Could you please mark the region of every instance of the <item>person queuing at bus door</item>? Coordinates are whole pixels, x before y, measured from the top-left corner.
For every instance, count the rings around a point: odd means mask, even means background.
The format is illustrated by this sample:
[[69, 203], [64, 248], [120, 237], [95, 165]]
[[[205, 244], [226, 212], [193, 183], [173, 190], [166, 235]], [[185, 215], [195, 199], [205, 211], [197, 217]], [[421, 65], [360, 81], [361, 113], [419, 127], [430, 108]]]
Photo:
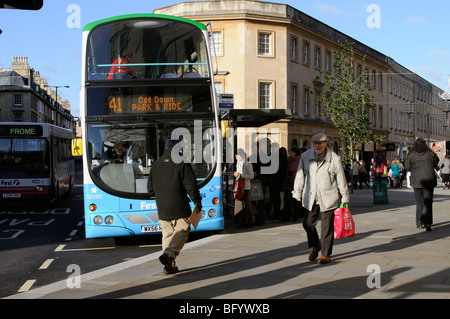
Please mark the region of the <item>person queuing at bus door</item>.
[[285, 214], [284, 219], [287, 220], [297, 221], [302, 215], [301, 203], [296, 200], [292, 198], [292, 193], [294, 186], [294, 182], [298, 167], [301, 156], [301, 150], [297, 147], [293, 147], [290, 152], [288, 160], [287, 172], [285, 182]]
[[450, 155], [445, 155], [444, 157], [439, 164], [440, 171], [443, 184], [443, 189], [450, 189]]
[[259, 179], [262, 185], [262, 189], [263, 199], [252, 202], [258, 208], [258, 213], [255, 217], [255, 221], [254, 225], [261, 226], [265, 224], [265, 199], [266, 191], [268, 184], [267, 175], [262, 173], [261, 169], [264, 165], [261, 160], [261, 156], [266, 159], [268, 156], [264, 154], [260, 146], [260, 142], [254, 142], [252, 146], [252, 155], [249, 157], [249, 161], [252, 165], [253, 170], [254, 174], [254, 179]]
[[269, 216], [272, 209], [273, 214], [273, 219], [281, 219], [281, 192], [285, 190], [283, 188], [286, 174], [287, 166], [287, 153], [286, 149], [280, 151], [279, 143], [275, 142], [271, 144], [271, 153], [270, 157], [272, 162], [274, 158], [277, 158], [278, 163], [271, 163], [270, 167], [271, 166], [274, 171], [271, 177], [269, 185], [270, 203], [268, 211]]
[[164, 154], [154, 163], [149, 175], [148, 182], [148, 191], [150, 195], [155, 197], [162, 229], [162, 250], [163, 254], [159, 257], [160, 262], [164, 265], [164, 270], [169, 274], [173, 274], [179, 271], [175, 261], [186, 242], [190, 233], [191, 225], [189, 219], [191, 212], [188, 195], [200, 211], [202, 207], [201, 200], [202, 200], [197, 183], [195, 174], [190, 164], [183, 161], [176, 163], [172, 159], [171, 154], [173, 147], [182, 140], [169, 133], [164, 148]]
[[241, 220], [241, 225], [238, 227], [247, 228], [252, 227], [255, 220], [254, 216], [259, 213], [252, 203], [250, 199], [251, 180], [254, 178], [254, 174], [252, 165], [246, 158], [245, 151], [241, 148], [239, 148], [235, 157], [237, 161], [236, 166], [236, 170], [233, 174], [235, 178], [241, 178], [245, 179], [244, 192], [244, 196], [241, 200], [235, 199], [234, 214], [236, 218]]
[[[307, 234], [308, 244], [312, 249], [309, 255], [309, 260], [314, 261], [318, 256], [320, 250], [322, 255], [318, 262], [322, 264], [330, 263], [334, 237], [334, 210], [339, 207], [340, 198], [343, 204], [347, 204], [350, 199], [350, 195], [340, 157], [327, 147], [328, 143], [327, 135], [323, 133], [319, 133], [312, 137], [313, 148], [302, 154], [295, 179], [294, 184], [293, 196], [297, 201], [301, 201], [306, 213], [305, 217], [303, 221], [303, 226]], [[321, 236], [320, 240], [316, 229], [316, 225], [318, 221], [319, 213], [321, 221]]]
[[133, 57], [133, 53], [128, 53], [124, 55], [123, 55], [118, 58], [117, 58], [112, 62], [113, 66], [112, 65], [108, 74], [107, 79], [120, 79], [133, 76], [135, 75], [135, 71], [130, 68], [131, 67], [126, 66], [127, 63], [128, 65]]
[[431, 227], [433, 223], [433, 195], [434, 189], [437, 185], [437, 179], [435, 171], [438, 169], [439, 159], [437, 155], [429, 148], [426, 142], [423, 138], [418, 138], [414, 143], [410, 153], [407, 156], [405, 164], [406, 170], [411, 172], [411, 186], [413, 187], [416, 203], [416, 226], [419, 228], [425, 228], [427, 232], [432, 230]]

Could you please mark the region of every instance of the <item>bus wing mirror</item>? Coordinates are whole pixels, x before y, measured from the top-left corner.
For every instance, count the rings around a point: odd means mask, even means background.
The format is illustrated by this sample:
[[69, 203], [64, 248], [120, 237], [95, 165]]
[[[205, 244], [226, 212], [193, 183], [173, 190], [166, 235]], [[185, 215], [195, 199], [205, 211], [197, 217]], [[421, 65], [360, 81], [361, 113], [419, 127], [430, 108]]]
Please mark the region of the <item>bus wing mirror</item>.
[[5, 0], [0, 3], [0, 9], [13, 9], [34, 10], [39, 10], [42, 8], [43, 4], [43, 0], [20, 0], [22, 1], [14, 0]]
[[76, 138], [72, 139], [71, 147], [72, 151], [72, 156], [82, 156], [82, 139], [80, 138]]

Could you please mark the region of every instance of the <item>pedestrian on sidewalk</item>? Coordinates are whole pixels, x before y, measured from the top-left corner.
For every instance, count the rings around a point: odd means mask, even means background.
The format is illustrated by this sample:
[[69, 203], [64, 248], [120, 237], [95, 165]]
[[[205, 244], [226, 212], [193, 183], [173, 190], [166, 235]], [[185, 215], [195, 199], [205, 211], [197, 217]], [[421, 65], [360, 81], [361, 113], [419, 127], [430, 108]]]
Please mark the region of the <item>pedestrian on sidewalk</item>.
[[392, 163], [391, 168], [392, 172], [393, 188], [396, 188], [401, 186], [399, 185], [402, 171], [402, 168], [398, 160], [393, 160]]
[[425, 140], [419, 137], [415, 142], [410, 152], [407, 156], [405, 164], [406, 170], [411, 172], [411, 179], [410, 183], [413, 188], [416, 202], [416, 226], [419, 228], [424, 228], [428, 231], [432, 231], [431, 226], [433, 222], [433, 213], [432, 209], [433, 201], [433, 195], [434, 189], [437, 185], [437, 179], [435, 170], [438, 170], [439, 158], [428, 146]]
[[369, 183], [369, 174], [367, 171], [365, 162], [362, 160], [360, 160], [359, 163], [359, 188], [362, 189], [364, 188], [364, 184], [367, 188], [370, 188]]
[[450, 155], [445, 155], [444, 157], [439, 164], [440, 171], [443, 184], [443, 189], [450, 189]]
[[[334, 210], [339, 207], [340, 198], [343, 204], [349, 203], [350, 196], [345, 176], [344, 170], [341, 163], [341, 158], [327, 147], [328, 143], [328, 137], [323, 133], [319, 133], [312, 137], [313, 148], [302, 154], [295, 179], [294, 184], [293, 198], [302, 202], [306, 214], [302, 224], [307, 234], [309, 247], [313, 248], [309, 255], [309, 260], [314, 261], [318, 256], [320, 250], [322, 255], [318, 262], [322, 264], [330, 263], [334, 237]], [[321, 221], [321, 236], [320, 240], [316, 229], [316, 225], [318, 221], [319, 213]]]
[[148, 184], [148, 191], [150, 195], [155, 197], [162, 229], [162, 249], [163, 253], [159, 258], [160, 262], [164, 265], [164, 269], [169, 275], [178, 272], [175, 260], [186, 242], [190, 232], [191, 224], [189, 220], [191, 213], [188, 195], [198, 208], [201, 210], [201, 197], [197, 183], [195, 174], [190, 164], [183, 161], [175, 163], [171, 155], [174, 146], [181, 141], [181, 140], [169, 133], [164, 148], [164, 153], [153, 165], [149, 175]]

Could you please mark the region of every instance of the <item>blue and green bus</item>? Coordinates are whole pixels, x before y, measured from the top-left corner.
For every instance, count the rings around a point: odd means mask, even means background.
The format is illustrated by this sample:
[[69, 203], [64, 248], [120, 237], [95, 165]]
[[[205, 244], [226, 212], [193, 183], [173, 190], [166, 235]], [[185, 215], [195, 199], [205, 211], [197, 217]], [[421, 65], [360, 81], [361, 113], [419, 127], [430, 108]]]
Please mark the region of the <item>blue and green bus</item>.
[[221, 159], [221, 136], [218, 123], [218, 111], [211, 59], [208, 28], [203, 24], [179, 17], [154, 14], [137, 14], [113, 17], [88, 24], [83, 30], [83, 54], [80, 110], [83, 134], [84, 201], [86, 238], [115, 237], [159, 233], [161, 228], [155, 199], [149, 196], [147, 189], [148, 176], [154, 162], [163, 154], [165, 141], [169, 133], [176, 131], [183, 136], [180, 158], [192, 164], [203, 199], [203, 216], [196, 231], [223, 230]]

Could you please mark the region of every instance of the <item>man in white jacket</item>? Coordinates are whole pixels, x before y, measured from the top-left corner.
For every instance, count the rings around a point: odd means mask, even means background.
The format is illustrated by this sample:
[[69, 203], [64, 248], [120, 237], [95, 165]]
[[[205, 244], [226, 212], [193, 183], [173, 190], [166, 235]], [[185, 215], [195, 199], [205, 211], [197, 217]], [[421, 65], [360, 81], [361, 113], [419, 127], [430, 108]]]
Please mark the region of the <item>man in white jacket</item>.
[[[320, 250], [323, 256], [317, 261], [322, 264], [326, 264], [330, 262], [333, 245], [334, 235], [334, 210], [339, 207], [340, 199], [344, 204], [349, 202], [350, 196], [345, 176], [340, 157], [328, 148], [328, 137], [323, 133], [319, 133], [312, 137], [313, 148], [303, 153], [298, 168], [294, 184], [293, 197], [299, 201], [301, 201], [306, 213], [303, 223], [303, 227], [307, 233], [309, 247], [313, 248], [309, 255], [309, 260], [314, 261], [318, 256]], [[321, 240], [320, 240], [316, 229], [319, 213], [321, 218]]]

